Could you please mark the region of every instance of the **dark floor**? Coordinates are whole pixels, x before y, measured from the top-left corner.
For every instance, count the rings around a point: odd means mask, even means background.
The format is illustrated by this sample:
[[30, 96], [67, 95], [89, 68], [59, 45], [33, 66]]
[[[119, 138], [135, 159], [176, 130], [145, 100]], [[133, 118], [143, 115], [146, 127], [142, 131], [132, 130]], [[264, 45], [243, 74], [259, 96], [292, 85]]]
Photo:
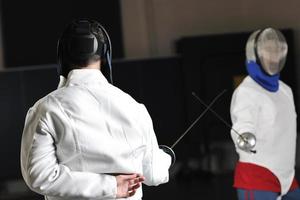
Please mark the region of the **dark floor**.
[[224, 174], [215, 176], [207, 175], [203, 174], [203, 177], [199, 176], [193, 179], [179, 180], [172, 180], [168, 183], [157, 187], [150, 187], [144, 186], [144, 195], [143, 200], [158, 199], [176, 199], [180, 200], [185, 199], [205, 199], [216, 200], [224, 199], [229, 199], [234, 200], [236, 199], [234, 190], [232, 187], [232, 173]]
[[[181, 172], [176, 173], [176, 176], [173, 175], [168, 183], [155, 187], [151, 187], [143, 185], [143, 194], [144, 192], [143, 200], [148, 200], [171, 199], [175, 200], [190, 199], [202, 199], [217, 200], [224, 199], [237, 200], [236, 196], [235, 191], [232, 187], [233, 179], [233, 173], [231, 172], [215, 175], [208, 173], [198, 171], [196, 172], [185, 172], [181, 171]], [[0, 192], [0, 200], [43, 200], [43, 197], [34, 193], [30, 191], [20, 191], [12, 193], [2, 189]], [[298, 180], [300, 180], [300, 169], [298, 169], [296, 175]]]
[[[191, 174], [186, 174], [171, 178], [170, 182], [156, 187], [151, 187], [143, 185], [143, 189], [144, 195], [143, 199], [145, 200], [156, 199], [154, 200], [165, 199], [179, 199], [201, 197], [212, 200], [215, 199], [222, 199], [221, 197], [227, 196], [226, 200], [227, 199], [234, 199], [234, 191], [231, 186], [232, 184], [232, 174], [214, 176], [204, 173], [198, 173], [193, 175]], [[0, 196], [0, 200], [41, 200], [44, 198], [30, 191], [21, 191], [13, 193], [1, 191]]]

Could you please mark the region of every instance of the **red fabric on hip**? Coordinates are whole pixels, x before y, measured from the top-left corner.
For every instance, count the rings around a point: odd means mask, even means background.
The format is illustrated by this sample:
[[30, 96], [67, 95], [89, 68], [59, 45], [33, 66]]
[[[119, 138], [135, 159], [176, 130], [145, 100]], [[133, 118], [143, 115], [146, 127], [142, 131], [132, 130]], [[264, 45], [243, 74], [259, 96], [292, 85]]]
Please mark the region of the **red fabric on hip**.
[[[276, 192], [281, 192], [281, 190], [280, 183], [278, 179], [271, 171], [264, 167], [256, 165], [257, 164], [238, 162], [235, 169], [234, 182], [234, 187], [236, 188], [247, 189], [262, 190]], [[299, 187], [298, 183], [295, 178], [294, 179], [291, 185], [290, 190], [291, 190], [295, 189]]]

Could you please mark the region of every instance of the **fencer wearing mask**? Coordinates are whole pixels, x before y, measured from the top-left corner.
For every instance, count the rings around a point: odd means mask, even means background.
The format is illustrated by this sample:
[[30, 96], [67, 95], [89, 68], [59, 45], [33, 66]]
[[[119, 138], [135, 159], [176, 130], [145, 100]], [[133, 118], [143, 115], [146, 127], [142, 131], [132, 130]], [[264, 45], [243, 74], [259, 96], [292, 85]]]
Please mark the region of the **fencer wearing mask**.
[[292, 91], [290, 87], [280, 80], [280, 72], [284, 67], [288, 50], [288, 46], [284, 36], [280, 31], [272, 28], [265, 29], [256, 31], [250, 35], [246, 47], [246, 66], [248, 75], [236, 89], [233, 95], [230, 109], [233, 128], [239, 132], [242, 136], [239, 136], [232, 131], [231, 135], [240, 159], [235, 167], [234, 187], [237, 188], [238, 199], [241, 200], [253, 199], [258, 200], [274, 200], [278, 199], [291, 200], [300, 199], [300, 191], [295, 176], [296, 130], [296, 114]]
[[34, 191], [45, 196], [46, 200], [81, 199], [97, 200], [104, 199], [128, 199], [137, 200], [142, 198], [142, 182], [148, 185], [157, 185], [168, 182], [169, 176], [169, 168], [175, 155], [165, 153], [167, 147], [159, 147], [153, 128], [151, 119], [144, 105], [136, 102], [133, 98], [116, 87], [112, 85], [111, 50], [110, 40], [106, 31], [98, 22], [91, 20], [75, 20], [67, 26], [58, 43], [58, 59], [61, 78], [58, 88], [35, 103], [29, 110], [26, 117], [21, 146], [21, 168], [23, 177], [27, 185]]

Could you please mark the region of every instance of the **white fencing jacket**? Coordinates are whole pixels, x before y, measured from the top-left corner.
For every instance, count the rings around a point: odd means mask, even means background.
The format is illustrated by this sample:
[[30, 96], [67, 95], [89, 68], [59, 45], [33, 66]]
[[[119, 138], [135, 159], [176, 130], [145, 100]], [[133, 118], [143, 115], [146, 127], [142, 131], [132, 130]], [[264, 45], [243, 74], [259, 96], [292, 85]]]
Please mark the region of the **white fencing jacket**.
[[[250, 132], [256, 136], [257, 142], [255, 149], [258, 153], [254, 154], [245, 152], [236, 147], [236, 151], [238, 152], [240, 161], [243, 162], [253, 163], [257, 165], [262, 166], [270, 170], [278, 178], [281, 185], [281, 194], [283, 195], [287, 193], [291, 185], [294, 175], [296, 144], [296, 115], [292, 91], [291, 88], [281, 81], [279, 83], [279, 90], [276, 92], [270, 92], [264, 89], [251, 78], [247, 76], [235, 91], [232, 98], [231, 107], [231, 116], [233, 124], [233, 128], [239, 132], [239, 133]], [[231, 135], [233, 140], [236, 144], [237, 136], [232, 130]]]
[[[168, 169], [171, 163], [171, 157], [159, 149], [156, 137], [153, 128], [151, 119], [145, 107], [137, 102], [127, 94], [107, 82], [100, 70], [92, 69], [81, 69], [70, 71], [66, 82], [60, 82], [60, 88], [41, 99], [28, 111], [23, 132], [21, 148], [21, 168], [24, 179], [28, 186], [34, 191], [44, 195], [47, 200], [60, 200], [87, 199], [91, 200], [102, 199], [116, 199], [116, 178], [111, 173], [142, 173], [145, 177], [145, 185], [156, 185], [167, 182], [169, 177]], [[129, 199], [141, 199], [143, 194], [140, 187], [136, 194]]]

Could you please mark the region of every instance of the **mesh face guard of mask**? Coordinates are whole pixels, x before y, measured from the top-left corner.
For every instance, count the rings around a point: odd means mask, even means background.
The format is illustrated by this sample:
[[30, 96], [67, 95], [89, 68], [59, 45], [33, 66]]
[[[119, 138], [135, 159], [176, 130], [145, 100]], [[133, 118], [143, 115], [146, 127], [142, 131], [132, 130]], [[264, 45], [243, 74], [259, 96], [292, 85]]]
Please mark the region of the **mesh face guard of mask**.
[[246, 53], [247, 61], [253, 61], [260, 65], [266, 74], [271, 75], [271, 76], [279, 73], [284, 67], [288, 50], [288, 46], [286, 41], [282, 33], [275, 29], [271, 28], [267, 28], [267, 29], [255, 31], [255, 32], [251, 34], [247, 42], [246, 49]]

